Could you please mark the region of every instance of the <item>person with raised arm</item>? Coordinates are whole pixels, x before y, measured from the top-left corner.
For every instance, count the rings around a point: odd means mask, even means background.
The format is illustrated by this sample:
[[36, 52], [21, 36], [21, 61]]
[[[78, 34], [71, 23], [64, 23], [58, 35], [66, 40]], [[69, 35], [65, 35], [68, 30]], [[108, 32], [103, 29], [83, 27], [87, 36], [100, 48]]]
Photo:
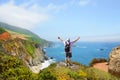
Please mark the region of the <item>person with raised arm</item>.
[[66, 59], [66, 65], [68, 66], [72, 66], [71, 60], [72, 54], [72, 48], [71, 50], [72, 45], [80, 39], [80, 37], [77, 37], [74, 41], [70, 41], [70, 38], [69, 38], [65, 41], [59, 37], [57, 38], [64, 44], [64, 48], [66, 56], [65, 61]]

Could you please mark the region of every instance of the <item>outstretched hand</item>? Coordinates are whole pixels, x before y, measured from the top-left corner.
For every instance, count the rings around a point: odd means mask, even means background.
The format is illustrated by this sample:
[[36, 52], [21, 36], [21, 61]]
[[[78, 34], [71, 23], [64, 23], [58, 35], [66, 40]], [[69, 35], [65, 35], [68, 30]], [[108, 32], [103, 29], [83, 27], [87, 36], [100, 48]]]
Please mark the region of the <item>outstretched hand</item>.
[[60, 37], [57, 38], [60, 39]]
[[62, 42], [64, 41], [58, 36], [58, 39]]

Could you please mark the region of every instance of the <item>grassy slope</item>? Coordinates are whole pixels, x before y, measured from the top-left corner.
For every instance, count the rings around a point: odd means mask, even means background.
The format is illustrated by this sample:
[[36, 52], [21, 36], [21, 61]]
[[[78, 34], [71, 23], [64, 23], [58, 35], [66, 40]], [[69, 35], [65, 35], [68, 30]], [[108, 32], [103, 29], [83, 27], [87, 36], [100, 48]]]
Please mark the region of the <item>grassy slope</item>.
[[9, 25], [5, 23], [0, 22], [0, 27], [3, 28], [7, 29], [8, 31], [13, 32], [19, 33], [23, 35], [25, 35], [25, 37], [26, 37], [30, 40], [41, 44], [42, 46], [45, 45], [43, 46], [48, 46], [48, 41], [45, 40], [41, 38], [35, 34], [28, 30], [21, 28]]
[[91, 67], [87, 67], [78, 63], [73, 62], [75, 63], [74, 64], [73, 68], [64, 66], [62, 65], [61, 67], [58, 62], [56, 66], [56, 64], [52, 64], [51, 66], [46, 69], [43, 70], [41, 74], [40, 72], [41, 75], [45, 75], [43, 76], [45, 77], [42, 78], [47, 79], [45, 78], [46, 74], [43, 74], [43, 73], [48, 72], [56, 77], [57, 80], [86, 80], [84, 79], [91, 80], [120, 80], [120, 78], [118, 78], [110, 74], [103, 71], [101, 71], [97, 69]]
[[31, 72], [20, 60], [16, 58], [9, 55], [7, 55], [4, 53], [0, 52], [0, 80], [36, 80], [37, 76], [36, 78], [37, 75]]
[[91, 67], [87, 67], [78, 63], [73, 62], [73, 67], [66, 67], [65, 65], [61, 65], [58, 63], [53, 64], [47, 68], [43, 70], [38, 74], [35, 74], [30, 71], [20, 60], [14, 57], [1, 52], [0, 53], [0, 80], [86, 80], [84, 79], [91, 80], [120, 80], [120, 78], [116, 78], [115, 76], [110, 75], [110, 74], [103, 71], [101, 71]]

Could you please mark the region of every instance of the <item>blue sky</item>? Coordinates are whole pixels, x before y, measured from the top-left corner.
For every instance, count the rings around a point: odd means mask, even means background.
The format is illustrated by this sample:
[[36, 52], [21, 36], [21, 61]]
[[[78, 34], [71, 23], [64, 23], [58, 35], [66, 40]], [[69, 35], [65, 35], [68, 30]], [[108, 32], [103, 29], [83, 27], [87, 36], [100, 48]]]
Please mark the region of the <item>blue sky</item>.
[[120, 4], [120, 0], [0, 0], [0, 21], [5, 22], [12, 25], [18, 26], [23, 28], [28, 29], [40, 36], [42, 38], [52, 41], [58, 41], [57, 38], [58, 35], [64, 39], [69, 38], [73, 39], [79, 36], [81, 37], [81, 40], [79, 41], [120, 41]]

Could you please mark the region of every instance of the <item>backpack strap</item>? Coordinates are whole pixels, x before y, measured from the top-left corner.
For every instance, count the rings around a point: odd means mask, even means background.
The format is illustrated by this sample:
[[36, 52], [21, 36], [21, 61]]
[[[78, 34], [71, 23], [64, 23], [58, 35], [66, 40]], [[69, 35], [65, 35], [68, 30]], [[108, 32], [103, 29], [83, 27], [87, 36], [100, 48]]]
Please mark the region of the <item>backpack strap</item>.
[[70, 46], [70, 42], [65, 42], [65, 47], [66, 45]]

